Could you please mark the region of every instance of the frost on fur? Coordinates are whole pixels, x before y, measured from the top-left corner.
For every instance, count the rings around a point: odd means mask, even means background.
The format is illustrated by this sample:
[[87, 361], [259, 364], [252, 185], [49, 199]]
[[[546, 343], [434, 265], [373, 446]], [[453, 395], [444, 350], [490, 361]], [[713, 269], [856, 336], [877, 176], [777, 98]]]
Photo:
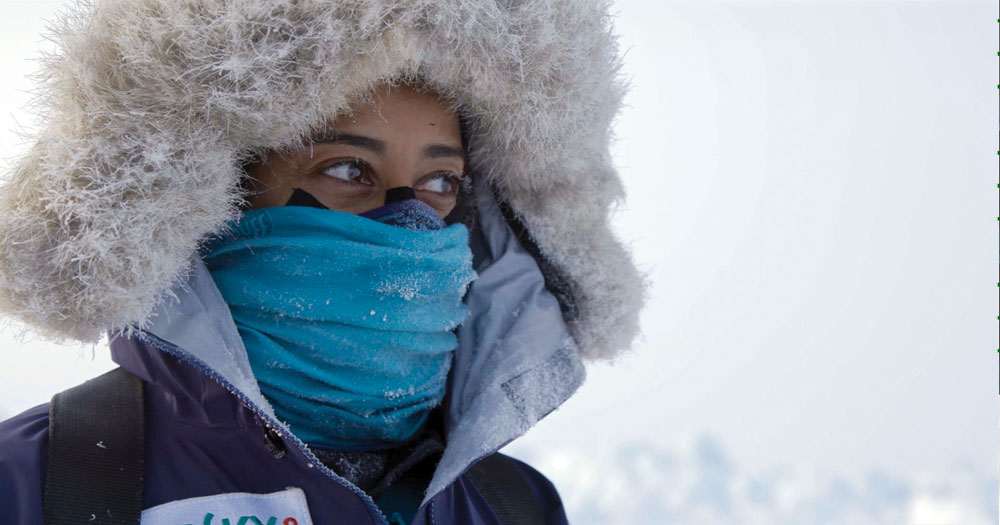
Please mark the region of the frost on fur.
[[250, 3], [215, 0], [97, 0], [67, 13], [50, 31], [59, 51], [45, 60], [36, 105], [44, 123], [35, 147], [6, 175], [0, 203], [0, 310], [51, 337], [92, 341], [105, 331], [142, 325], [167, 288], [179, 281], [197, 244], [236, 216], [241, 162], [249, 153], [298, 145], [312, 130], [348, 107], [348, 102], [388, 78], [417, 77], [460, 106], [470, 121], [470, 160], [475, 171], [489, 180], [531, 232], [544, 256], [560, 269], [570, 283], [582, 316], [570, 326], [584, 358], [609, 359], [633, 341], [644, 296], [643, 280], [607, 225], [607, 210], [623, 193], [609, 154], [610, 126], [626, 90], [606, 0], [485, 1], [481, 0], [258, 0]]

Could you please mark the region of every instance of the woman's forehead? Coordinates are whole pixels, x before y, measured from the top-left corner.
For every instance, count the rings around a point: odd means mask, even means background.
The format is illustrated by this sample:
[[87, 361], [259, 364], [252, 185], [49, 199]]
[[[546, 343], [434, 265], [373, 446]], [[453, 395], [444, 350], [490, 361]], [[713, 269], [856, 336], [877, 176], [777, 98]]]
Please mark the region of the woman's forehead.
[[420, 142], [454, 142], [455, 147], [461, 145], [461, 125], [458, 115], [438, 97], [432, 94], [420, 93], [414, 91], [404, 92], [398, 90], [377, 99], [372, 103], [355, 103], [348, 111], [328, 121], [325, 127], [314, 132], [310, 137], [313, 143], [320, 142], [330, 142], [329, 138], [347, 135], [362, 135], [390, 142], [396, 140], [416, 140]]
[[425, 124], [442, 126], [458, 120], [457, 114], [448, 103], [434, 93], [422, 93], [406, 87], [387, 92], [378, 91], [375, 96], [359, 98], [350, 105], [346, 112], [336, 117], [333, 122], [333, 126], [344, 126], [363, 122], [376, 125], [392, 124], [391, 119], [423, 119], [429, 121]]

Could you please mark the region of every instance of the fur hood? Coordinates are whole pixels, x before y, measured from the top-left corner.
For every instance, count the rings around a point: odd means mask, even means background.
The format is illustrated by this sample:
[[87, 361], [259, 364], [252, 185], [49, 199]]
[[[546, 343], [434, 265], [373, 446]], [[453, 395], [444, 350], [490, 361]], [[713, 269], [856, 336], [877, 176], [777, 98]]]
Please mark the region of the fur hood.
[[608, 227], [608, 211], [625, 194], [610, 157], [611, 124], [625, 92], [619, 53], [606, 0], [162, 0], [97, 0], [80, 4], [51, 28], [58, 51], [45, 59], [36, 104], [42, 121], [33, 146], [5, 177], [0, 193], [0, 311], [49, 338], [94, 341], [105, 331], [126, 332], [147, 326], [151, 313], [191, 271], [190, 258], [201, 242], [239, 216], [241, 165], [259, 151], [294, 147], [331, 116], [343, 113], [352, 99], [387, 79], [418, 78], [454, 103], [467, 118], [471, 172], [486, 180], [537, 249], [539, 260], [566, 287], [564, 316], [584, 359], [611, 359], [636, 337], [646, 287], [630, 256]]

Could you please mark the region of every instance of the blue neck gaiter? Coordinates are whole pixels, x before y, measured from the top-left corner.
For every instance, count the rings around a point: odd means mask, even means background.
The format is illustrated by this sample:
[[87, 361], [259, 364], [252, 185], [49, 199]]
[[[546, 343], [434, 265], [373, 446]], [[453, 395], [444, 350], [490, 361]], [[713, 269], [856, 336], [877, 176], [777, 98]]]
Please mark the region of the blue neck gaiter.
[[312, 207], [286, 206], [249, 210], [230, 226], [233, 232], [213, 240], [202, 249], [202, 256], [232, 314], [263, 395], [271, 403], [276, 414], [304, 442], [327, 449], [366, 450], [389, 448], [405, 441], [421, 427], [431, 409], [441, 402], [457, 339], [453, 331], [469, 313], [461, 298], [475, 276], [465, 225], [445, 226], [433, 210], [417, 200], [403, 205], [387, 206], [369, 217]]

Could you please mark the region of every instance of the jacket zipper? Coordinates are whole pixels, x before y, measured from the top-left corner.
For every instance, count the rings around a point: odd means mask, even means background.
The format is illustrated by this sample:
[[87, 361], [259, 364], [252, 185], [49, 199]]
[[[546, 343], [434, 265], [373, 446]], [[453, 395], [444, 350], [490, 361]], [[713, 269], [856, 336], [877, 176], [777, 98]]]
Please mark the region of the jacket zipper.
[[[284, 457], [284, 444], [280, 446], [280, 456], [275, 453], [279, 446], [275, 443], [283, 443], [282, 434], [276, 430], [281, 428], [277, 421], [273, 420], [243, 394], [201, 360], [170, 343], [148, 332], [137, 331], [137, 339], [150, 345], [158, 350], [173, 356], [194, 367], [214, 380], [239, 399], [244, 406], [253, 412], [260, 422], [264, 422], [265, 445], [271, 439], [275, 447], [268, 446], [275, 458]], [[387, 518], [377, 506], [372, 498], [361, 489], [335, 473], [324, 465], [308, 448], [300, 439], [288, 432], [287, 438], [301, 451], [308, 461], [307, 465], [311, 468], [317, 468], [330, 479], [348, 488], [362, 499], [377, 525], [390, 525]]]
[[268, 426], [259, 424], [263, 430], [264, 443], [267, 448], [272, 454], [275, 459], [281, 459], [286, 455], [286, 451], [283, 440], [281, 440], [280, 435], [275, 430]]

